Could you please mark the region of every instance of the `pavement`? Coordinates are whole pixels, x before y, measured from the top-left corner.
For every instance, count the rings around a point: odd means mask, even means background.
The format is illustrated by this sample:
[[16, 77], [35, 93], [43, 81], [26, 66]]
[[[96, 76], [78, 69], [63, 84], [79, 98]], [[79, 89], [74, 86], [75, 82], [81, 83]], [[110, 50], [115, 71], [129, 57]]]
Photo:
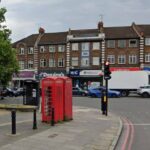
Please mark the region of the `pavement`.
[[111, 150], [115, 149], [118, 140], [121, 133], [122, 127], [122, 123], [121, 118], [109, 112], [108, 111], [108, 116], [102, 115], [100, 110], [96, 109], [89, 108], [83, 107], [77, 107], [77, 106], [73, 108], [73, 120], [71, 121], [55, 124], [55, 126], [50, 126], [50, 124], [42, 123], [40, 119], [41, 116], [39, 111], [37, 115], [38, 121], [38, 130], [32, 130], [32, 112], [16, 112], [17, 118], [17, 135], [11, 135], [11, 124], [10, 120], [5, 119], [11, 114], [8, 111], [0, 110], [0, 133], [1, 131], [0, 140], [0, 150]]

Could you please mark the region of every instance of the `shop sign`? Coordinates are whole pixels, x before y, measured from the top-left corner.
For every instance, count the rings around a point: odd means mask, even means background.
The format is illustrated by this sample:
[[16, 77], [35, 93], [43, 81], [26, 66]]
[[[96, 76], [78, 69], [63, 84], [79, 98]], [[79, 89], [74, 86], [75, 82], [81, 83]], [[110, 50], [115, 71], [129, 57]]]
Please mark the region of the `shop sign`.
[[70, 70], [69, 75], [72, 76], [79, 76], [80, 70]]
[[80, 72], [80, 76], [102, 76], [103, 74], [104, 73], [100, 70], [83, 70], [81, 71]]
[[39, 75], [40, 78], [44, 78], [50, 76], [64, 76], [66, 75], [62, 72], [58, 73], [54, 72], [52, 73], [41, 72]]
[[150, 71], [150, 67], [144, 67], [143, 70], [148, 71]]
[[33, 71], [21, 71], [17, 74], [13, 74], [13, 78], [19, 78], [17, 79], [21, 78], [25, 78], [23, 79], [30, 78], [34, 78], [35, 72]]
[[119, 68], [113, 68], [113, 67], [109, 69], [112, 71], [137, 71], [142, 70], [138, 67], [126, 68], [123, 67]]

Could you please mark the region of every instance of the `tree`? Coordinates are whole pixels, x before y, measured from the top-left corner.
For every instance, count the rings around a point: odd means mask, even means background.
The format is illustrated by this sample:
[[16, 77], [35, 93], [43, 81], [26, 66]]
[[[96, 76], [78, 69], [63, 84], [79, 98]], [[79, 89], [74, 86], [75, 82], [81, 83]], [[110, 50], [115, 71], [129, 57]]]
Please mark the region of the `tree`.
[[0, 8], [0, 81], [3, 86], [6, 86], [11, 79], [13, 74], [13, 73], [17, 73], [19, 69], [18, 60], [17, 62], [16, 55], [16, 51], [13, 47], [12, 49], [11, 39], [9, 38], [11, 34], [11, 30], [8, 29], [7, 26], [3, 25], [5, 21], [5, 13], [7, 12], [6, 8]]

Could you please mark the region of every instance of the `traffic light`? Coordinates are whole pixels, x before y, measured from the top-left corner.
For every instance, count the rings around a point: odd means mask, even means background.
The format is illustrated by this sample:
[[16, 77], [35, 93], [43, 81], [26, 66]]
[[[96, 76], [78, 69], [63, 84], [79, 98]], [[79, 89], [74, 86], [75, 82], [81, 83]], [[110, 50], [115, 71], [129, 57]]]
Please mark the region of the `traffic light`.
[[107, 80], [111, 79], [111, 73], [109, 65], [109, 62], [107, 60], [104, 65], [104, 79]]

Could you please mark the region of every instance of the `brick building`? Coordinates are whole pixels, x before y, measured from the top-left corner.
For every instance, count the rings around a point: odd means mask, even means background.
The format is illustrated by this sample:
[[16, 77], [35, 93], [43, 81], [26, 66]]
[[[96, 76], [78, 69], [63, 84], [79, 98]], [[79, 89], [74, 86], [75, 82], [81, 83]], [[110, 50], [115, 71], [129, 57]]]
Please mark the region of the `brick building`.
[[141, 70], [145, 69], [150, 70], [150, 25], [138, 25], [133, 22], [131, 26], [113, 27], [104, 27], [103, 22], [99, 22], [96, 29], [73, 30], [69, 29], [67, 32], [49, 33], [45, 33], [44, 29], [40, 28], [38, 34], [33, 34], [29, 36], [14, 43], [13, 47], [17, 49], [17, 56], [21, 70], [27, 69], [36, 70], [38, 77], [45, 74], [54, 75], [70, 75], [73, 79], [73, 84], [79, 84], [79, 85], [93, 81], [98, 81], [102, 80], [102, 72], [104, 65], [104, 60], [109, 60], [112, 71], [119, 70]]

